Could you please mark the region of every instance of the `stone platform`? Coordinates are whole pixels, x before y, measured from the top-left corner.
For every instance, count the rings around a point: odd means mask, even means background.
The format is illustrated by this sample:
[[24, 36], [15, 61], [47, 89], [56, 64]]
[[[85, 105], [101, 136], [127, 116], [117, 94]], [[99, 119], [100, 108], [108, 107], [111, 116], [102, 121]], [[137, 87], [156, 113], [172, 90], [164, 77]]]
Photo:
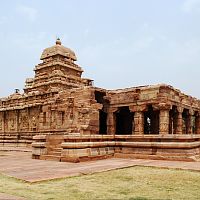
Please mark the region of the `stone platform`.
[[31, 159], [31, 152], [25, 152], [15, 151], [17, 152], [0, 151], [0, 173], [26, 181], [31, 183], [35, 182], [68, 177], [89, 174], [106, 171], [123, 168], [135, 166], [141, 166], [154, 167], [176, 169], [180, 169], [200, 171], [200, 162], [171, 161], [155, 160], [133, 159], [111, 158], [110, 159], [98, 160], [80, 163], [59, 162], [53, 161], [48, 161]]
[[94, 135], [68, 134], [70, 135], [38, 135], [33, 137], [34, 142], [32, 144], [32, 158], [46, 160], [55, 160], [65, 162], [79, 162], [92, 160], [96, 160], [104, 158], [116, 157], [120, 158], [143, 159], [169, 160], [180, 161], [200, 161], [200, 135]]

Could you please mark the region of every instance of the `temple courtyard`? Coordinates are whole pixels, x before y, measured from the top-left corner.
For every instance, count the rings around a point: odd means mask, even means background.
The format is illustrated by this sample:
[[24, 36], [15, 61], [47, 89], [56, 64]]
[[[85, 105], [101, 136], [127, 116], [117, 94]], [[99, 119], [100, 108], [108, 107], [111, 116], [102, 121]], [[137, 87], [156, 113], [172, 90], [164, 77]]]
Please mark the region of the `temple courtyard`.
[[199, 199], [200, 195], [200, 162], [169, 161], [159, 160], [130, 159], [114, 158], [99, 160], [76, 163], [61, 162], [53, 161], [37, 160], [31, 159], [31, 151], [27, 148], [5, 148], [1, 147], [0, 152], [1, 161], [0, 164], [0, 199], [16, 199], [20, 200], [27, 199]]

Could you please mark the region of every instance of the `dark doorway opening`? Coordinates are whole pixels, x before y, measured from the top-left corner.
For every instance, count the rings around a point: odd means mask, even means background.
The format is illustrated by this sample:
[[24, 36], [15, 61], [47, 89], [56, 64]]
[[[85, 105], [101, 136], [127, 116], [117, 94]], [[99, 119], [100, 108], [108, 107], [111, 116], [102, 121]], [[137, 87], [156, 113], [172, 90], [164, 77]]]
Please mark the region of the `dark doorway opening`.
[[107, 134], [107, 113], [104, 111], [107, 111], [107, 106], [108, 108], [109, 101], [103, 98], [106, 96], [106, 92], [102, 91], [95, 91], [95, 99], [97, 102], [98, 103], [103, 105], [102, 109], [99, 112], [99, 134]]
[[172, 106], [172, 108], [169, 113], [169, 134], [176, 134], [177, 128], [178, 113], [177, 108], [176, 106]]
[[99, 112], [99, 134], [107, 134], [107, 113], [101, 110]]
[[159, 111], [154, 111], [152, 105], [151, 105], [149, 106], [148, 107], [147, 113], [146, 111], [144, 114], [144, 134], [159, 134]]
[[197, 134], [198, 132], [199, 119], [199, 115], [197, 111], [196, 111], [194, 115], [193, 129], [193, 133]]
[[104, 98], [105, 95], [106, 97], [106, 93], [101, 91], [95, 91], [95, 100], [98, 102], [96, 103], [105, 104], [106, 102]]
[[184, 109], [182, 115], [183, 124], [181, 125], [183, 125], [182, 129], [182, 133], [184, 134], [188, 134], [189, 130], [189, 122], [190, 124], [189, 119], [189, 110], [188, 109]]
[[122, 135], [125, 134], [132, 134], [132, 132], [133, 124], [132, 126], [133, 120], [133, 113], [131, 113], [128, 106], [127, 107], [123, 107], [119, 108], [119, 109], [116, 113], [116, 134]]

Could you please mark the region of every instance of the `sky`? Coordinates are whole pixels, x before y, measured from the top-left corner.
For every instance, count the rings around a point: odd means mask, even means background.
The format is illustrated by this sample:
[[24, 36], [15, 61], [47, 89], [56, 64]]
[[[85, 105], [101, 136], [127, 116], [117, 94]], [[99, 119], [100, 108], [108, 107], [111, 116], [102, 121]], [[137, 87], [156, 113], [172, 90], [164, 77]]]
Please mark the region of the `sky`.
[[63, 45], [74, 50], [78, 59], [77, 63], [83, 68], [84, 72], [83, 77], [94, 79], [94, 86], [111, 89], [123, 88], [164, 83], [172, 86], [187, 94], [200, 98], [200, 0], [55, 0], [0, 0], [0, 96], [4, 97], [13, 93], [15, 88], [19, 88], [22, 93], [26, 78], [34, 77], [34, 67], [41, 62], [40, 57], [43, 49], [54, 45], [57, 37], [61, 39]]

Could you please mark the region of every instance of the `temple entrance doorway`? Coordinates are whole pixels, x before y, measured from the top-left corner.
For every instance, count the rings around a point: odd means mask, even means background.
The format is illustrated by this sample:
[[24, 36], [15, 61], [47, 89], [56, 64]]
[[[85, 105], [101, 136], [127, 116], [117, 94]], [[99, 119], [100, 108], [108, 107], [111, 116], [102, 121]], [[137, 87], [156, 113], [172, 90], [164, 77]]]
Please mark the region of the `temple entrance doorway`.
[[104, 96], [106, 96], [106, 93], [102, 91], [95, 91], [95, 101], [96, 99], [97, 103], [102, 104], [103, 107], [102, 108], [99, 112], [99, 134], [107, 134], [107, 113], [105, 112], [107, 109], [106, 110], [108, 103], [106, 100], [105, 98], [104, 100]]
[[99, 112], [99, 134], [107, 134], [107, 113], [101, 110]]
[[128, 106], [123, 107], [119, 108], [119, 109], [116, 113], [116, 134], [121, 135], [125, 135], [132, 134], [133, 124], [132, 125], [133, 121], [133, 113], [131, 113]]

